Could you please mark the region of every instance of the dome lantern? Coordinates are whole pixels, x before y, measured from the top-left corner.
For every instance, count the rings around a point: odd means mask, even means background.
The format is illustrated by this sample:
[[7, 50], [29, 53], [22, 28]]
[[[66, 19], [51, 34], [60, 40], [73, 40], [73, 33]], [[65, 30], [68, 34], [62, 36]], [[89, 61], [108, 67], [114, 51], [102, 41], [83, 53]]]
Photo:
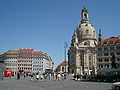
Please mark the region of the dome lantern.
[[81, 24], [84, 23], [89, 23], [88, 14], [88, 12], [86, 8], [85, 7], [82, 9], [81, 16]]

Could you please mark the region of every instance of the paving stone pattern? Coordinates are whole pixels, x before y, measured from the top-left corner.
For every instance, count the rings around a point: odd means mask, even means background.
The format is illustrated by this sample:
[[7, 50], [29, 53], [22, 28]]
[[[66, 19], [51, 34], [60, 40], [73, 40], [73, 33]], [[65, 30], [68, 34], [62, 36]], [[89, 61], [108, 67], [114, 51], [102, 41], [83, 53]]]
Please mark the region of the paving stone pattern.
[[6, 78], [5, 77], [3, 81], [0, 81], [0, 90], [110, 90], [111, 88], [112, 83], [96, 82], [79, 81], [76, 81], [69, 79], [57, 81], [42, 81], [34, 82], [36, 81], [31, 81], [30, 78], [25, 78], [27, 79], [21, 78], [20, 80], [16, 80], [16, 78], [12, 78], [10, 79]]

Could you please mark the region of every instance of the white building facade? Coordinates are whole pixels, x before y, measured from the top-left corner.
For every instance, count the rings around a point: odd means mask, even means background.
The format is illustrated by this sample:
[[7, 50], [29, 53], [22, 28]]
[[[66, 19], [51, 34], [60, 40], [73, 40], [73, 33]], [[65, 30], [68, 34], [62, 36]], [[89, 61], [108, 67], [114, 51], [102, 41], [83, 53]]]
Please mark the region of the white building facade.
[[35, 73], [39, 72], [40, 73], [44, 73], [50, 71], [50, 72], [53, 71], [53, 64], [54, 64], [50, 57], [46, 57], [48, 56], [44, 57], [40, 57], [34, 58], [32, 60], [32, 72]]
[[45, 53], [41, 51], [39, 51], [32, 49], [20, 49], [18, 50], [9, 50], [0, 55], [0, 61], [3, 61], [5, 66], [5, 69], [10, 68], [8, 69], [12, 69], [13, 72], [16, 73], [19, 71], [30, 72], [37, 73], [37, 72], [41, 73], [45, 73], [47, 69], [48, 70], [53, 71], [53, 66], [54, 64], [50, 56], [49, 56]]

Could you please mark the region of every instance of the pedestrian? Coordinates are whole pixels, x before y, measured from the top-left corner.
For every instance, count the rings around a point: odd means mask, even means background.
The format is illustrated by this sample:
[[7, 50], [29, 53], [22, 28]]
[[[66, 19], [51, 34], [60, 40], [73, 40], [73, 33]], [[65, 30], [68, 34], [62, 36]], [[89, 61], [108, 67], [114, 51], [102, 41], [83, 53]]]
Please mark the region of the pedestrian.
[[43, 74], [40, 74], [40, 79], [42, 82], [43, 78]]
[[20, 78], [20, 72], [18, 72], [17, 75], [17, 80], [21, 79]]
[[36, 79], [38, 82], [39, 78], [39, 73], [37, 73], [36, 75]]
[[61, 74], [59, 72], [57, 76], [58, 78], [58, 82], [60, 80], [61, 76]]
[[24, 78], [26, 77], [26, 73], [23, 74]]
[[44, 81], [47, 81], [47, 76], [49, 75], [45, 74], [44, 77]]
[[49, 80], [52, 80], [52, 76], [50, 72], [49, 75]]
[[62, 80], [64, 80], [65, 76], [65, 74], [63, 72], [61, 75]]
[[30, 77], [31, 75], [31, 81], [33, 81], [33, 74], [31, 73]]
[[58, 80], [58, 73], [55, 73], [55, 80]]

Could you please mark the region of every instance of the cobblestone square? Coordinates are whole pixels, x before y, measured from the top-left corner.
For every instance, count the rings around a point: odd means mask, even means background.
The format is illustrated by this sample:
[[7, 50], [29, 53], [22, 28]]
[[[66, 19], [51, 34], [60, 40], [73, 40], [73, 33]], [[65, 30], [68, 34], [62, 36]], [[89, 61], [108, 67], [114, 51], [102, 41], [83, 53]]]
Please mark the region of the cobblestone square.
[[69, 79], [57, 81], [41, 81], [35, 82], [30, 80], [30, 78], [22, 78], [19, 80], [18, 80], [14, 78], [8, 79], [9, 78], [4, 78], [4, 81], [0, 81], [0, 90], [110, 90], [111, 88], [112, 83], [96, 82], [79, 81], [76, 81]]

